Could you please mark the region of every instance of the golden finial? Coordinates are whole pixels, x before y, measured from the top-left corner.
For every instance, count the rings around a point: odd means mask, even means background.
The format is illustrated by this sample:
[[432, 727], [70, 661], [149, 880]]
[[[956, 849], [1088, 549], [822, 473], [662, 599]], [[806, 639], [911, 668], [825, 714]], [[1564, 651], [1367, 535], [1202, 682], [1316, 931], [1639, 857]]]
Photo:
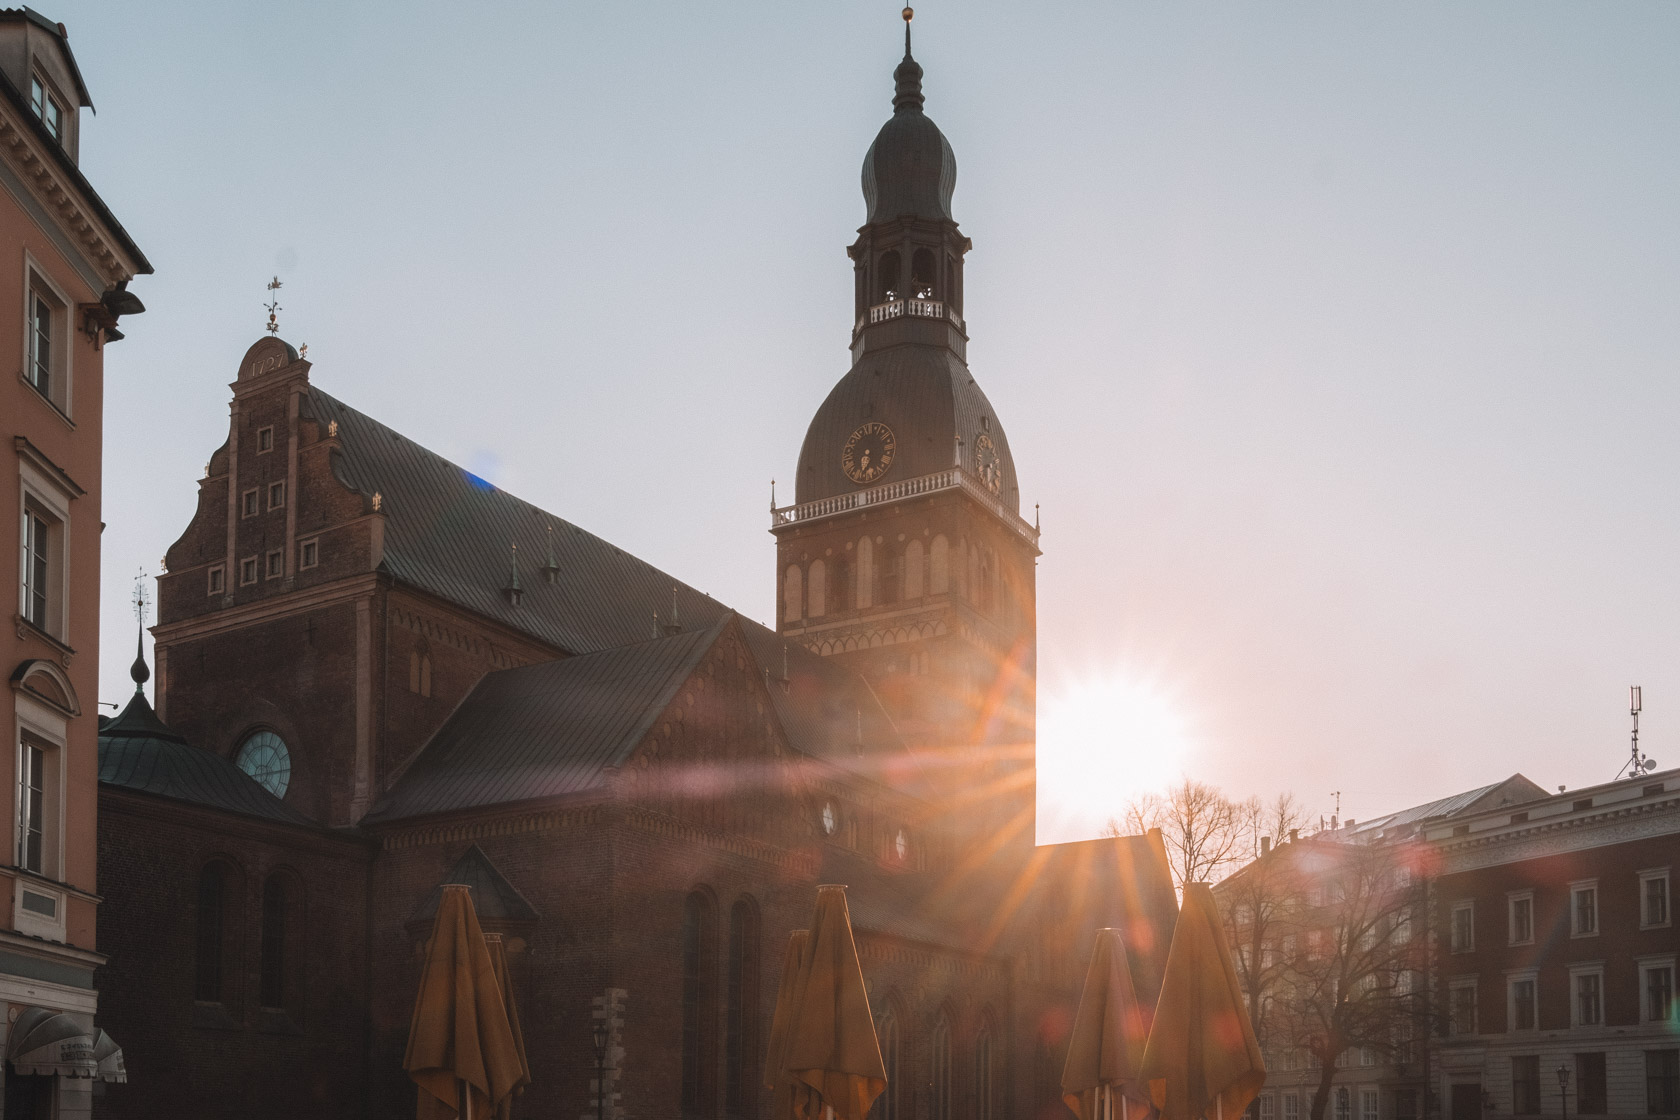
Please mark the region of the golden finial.
[[372, 510], [380, 513], [382, 504], [382, 494], [376, 491], [372, 498]]
[[330, 420], [328, 428], [328, 438], [336, 438], [338, 434], [338, 422], [335, 420]]
[[308, 350], [308, 345], [306, 343], [300, 345], [299, 350], [299, 355], [300, 359], [307, 360]]
[[282, 283], [276, 275], [266, 287], [270, 294], [270, 301], [264, 305], [269, 312], [267, 330], [272, 335], [277, 335], [278, 330], [277, 315], [278, 310], [284, 309], [277, 302], [277, 292], [282, 287]]

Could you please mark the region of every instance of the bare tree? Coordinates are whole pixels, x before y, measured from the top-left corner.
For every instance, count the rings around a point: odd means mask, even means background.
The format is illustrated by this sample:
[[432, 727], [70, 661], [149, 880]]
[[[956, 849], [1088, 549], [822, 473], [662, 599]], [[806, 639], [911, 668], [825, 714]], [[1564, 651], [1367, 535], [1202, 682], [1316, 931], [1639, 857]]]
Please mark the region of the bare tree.
[[[1422, 877], [1412, 873], [1413, 849], [1410, 845], [1347, 843], [1325, 838], [1286, 846], [1286, 858], [1259, 862], [1276, 862], [1278, 870], [1254, 879], [1254, 892], [1263, 889], [1275, 899], [1269, 919], [1275, 932], [1270, 976], [1264, 967], [1254, 973], [1260, 1009], [1275, 1043], [1308, 1053], [1320, 1074], [1310, 1108], [1310, 1120], [1323, 1120], [1331, 1096], [1337, 1059], [1362, 1049], [1388, 1060], [1408, 1060], [1411, 1046], [1434, 1025], [1435, 1011], [1424, 979]], [[1232, 894], [1233, 910], [1242, 901]]]
[[1162, 794], [1147, 794], [1128, 803], [1120, 816], [1109, 820], [1108, 835], [1141, 834], [1152, 828], [1161, 828], [1176, 886], [1181, 893], [1186, 882], [1214, 882], [1250, 855], [1248, 846], [1258, 808], [1257, 803], [1232, 801], [1213, 786], [1185, 778]]

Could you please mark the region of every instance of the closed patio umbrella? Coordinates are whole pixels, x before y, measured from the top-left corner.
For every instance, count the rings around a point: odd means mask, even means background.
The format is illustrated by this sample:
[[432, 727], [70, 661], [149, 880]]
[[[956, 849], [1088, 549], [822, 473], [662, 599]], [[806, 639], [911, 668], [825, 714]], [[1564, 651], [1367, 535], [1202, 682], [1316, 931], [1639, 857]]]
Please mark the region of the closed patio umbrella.
[[798, 990], [810, 943], [810, 930], [796, 930], [791, 933], [786, 952], [773, 1015], [764, 1075], [765, 1085], [775, 1093], [772, 1117], [776, 1120], [786, 1120], [793, 1116], [793, 1082], [787, 1072], [786, 1059], [789, 1025], [799, 1003]]
[[1225, 939], [1216, 903], [1207, 883], [1187, 883], [1144, 1056], [1142, 1075], [1149, 1083], [1153, 1102], [1161, 1112], [1161, 1120], [1237, 1120], [1266, 1082], [1264, 1065]]
[[527, 1080], [491, 959], [466, 886], [451, 883], [443, 887], [412, 1019], [404, 1068], [418, 1087], [418, 1120], [489, 1120], [494, 1110]]
[[1062, 1082], [1064, 1102], [1082, 1120], [1144, 1120], [1152, 1114], [1148, 1084], [1140, 1077], [1152, 1010], [1141, 1005], [1137, 997], [1121, 932], [1114, 928], [1097, 929], [1091, 960], [1069, 1044]]
[[496, 1113], [497, 1120], [510, 1120], [513, 1099], [522, 1093], [523, 1085], [531, 1083], [530, 1069], [522, 1035], [522, 1030], [512, 986], [505, 946], [501, 933], [486, 933], [484, 937], [490, 954], [493, 970], [503, 1001], [523, 1077], [521, 1084], [498, 1107]]
[[885, 1072], [853, 937], [843, 886], [820, 885], [807, 954], [796, 978], [780, 1062], [791, 1089], [790, 1116], [775, 1116], [774, 1120], [863, 1120], [874, 1101], [886, 1088]]

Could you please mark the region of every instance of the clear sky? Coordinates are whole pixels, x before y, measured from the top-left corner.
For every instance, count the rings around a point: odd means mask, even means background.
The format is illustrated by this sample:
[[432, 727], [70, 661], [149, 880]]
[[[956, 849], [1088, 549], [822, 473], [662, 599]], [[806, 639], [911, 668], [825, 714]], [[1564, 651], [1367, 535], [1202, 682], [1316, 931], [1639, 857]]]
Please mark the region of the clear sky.
[[[1317, 811], [1367, 817], [1521, 771], [1547, 786], [1609, 780], [1626, 754], [1626, 685], [1644, 684], [1646, 744], [1664, 766], [1680, 764], [1680, 441], [1679, 4], [1018, 3], [927, 0], [915, 20], [928, 104], [959, 158], [955, 213], [975, 244], [966, 272], [971, 364], [1011, 436], [1025, 504], [1043, 503], [1040, 615], [1041, 713], [1079, 693], [1087, 710], [1169, 730], [1170, 748], [1075, 721], [1085, 732], [1042, 745], [1046, 783], [1085, 790], [1049, 834], [1093, 831], [1105, 804], [1178, 768], [1242, 795], [1292, 789]], [[263, 323], [264, 283], [281, 274], [282, 336], [309, 345], [317, 384], [422, 442], [762, 620], [772, 617], [774, 556], [766, 512], [770, 478], [790, 479], [806, 422], [846, 365], [852, 278], [844, 250], [863, 218], [858, 167], [889, 106], [902, 29], [896, 1], [805, 3], [62, 3], [43, 8], [65, 24], [100, 113], [83, 121], [82, 167], [158, 268], [133, 286], [149, 308], [108, 356], [103, 699], [126, 694], [132, 581], [189, 523], [204, 462], [225, 436], [229, 381]]]

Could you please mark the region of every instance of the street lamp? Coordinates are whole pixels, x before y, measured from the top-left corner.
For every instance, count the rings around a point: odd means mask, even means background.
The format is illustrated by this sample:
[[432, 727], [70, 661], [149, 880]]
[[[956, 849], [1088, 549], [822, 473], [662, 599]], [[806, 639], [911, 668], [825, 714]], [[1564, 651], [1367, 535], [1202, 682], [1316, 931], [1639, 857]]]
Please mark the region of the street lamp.
[[597, 1120], [604, 1120], [605, 1089], [604, 1072], [608, 1040], [608, 1030], [605, 1022], [597, 1022], [593, 1029], [593, 1042], [596, 1059], [597, 1107]]
[[1559, 1086], [1563, 1120], [1568, 1120], [1567, 1113], [1567, 1089], [1570, 1073], [1568, 1066], [1561, 1065], [1555, 1070]]

